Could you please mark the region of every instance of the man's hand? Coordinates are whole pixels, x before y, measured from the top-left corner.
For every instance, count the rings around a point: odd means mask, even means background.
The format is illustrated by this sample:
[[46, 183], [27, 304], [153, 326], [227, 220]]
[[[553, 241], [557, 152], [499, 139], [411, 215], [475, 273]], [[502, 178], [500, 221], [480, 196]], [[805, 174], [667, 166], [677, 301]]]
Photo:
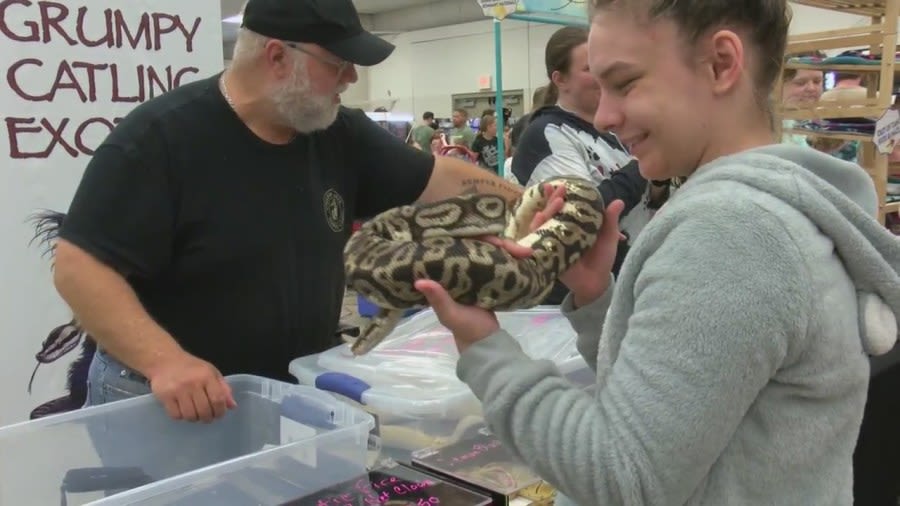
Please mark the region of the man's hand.
[[[607, 206], [604, 213], [603, 222], [594, 245], [584, 254], [580, 260], [561, 275], [559, 279], [573, 294], [576, 307], [586, 305], [604, 294], [609, 284], [609, 276], [615, 261], [619, 242], [624, 238], [619, 229], [619, 219], [624, 207], [624, 201], [616, 200]], [[553, 191], [544, 209], [535, 215], [528, 230], [533, 232], [562, 209], [564, 202], [565, 189], [561, 185]], [[487, 236], [484, 240], [509, 251], [514, 257], [524, 258], [534, 253], [531, 249], [517, 244], [510, 240]], [[549, 185], [545, 185], [546, 192], [551, 192]]]
[[[463, 352], [468, 346], [488, 336], [500, 328], [495, 313], [480, 308], [461, 305], [454, 301], [440, 284], [432, 280], [417, 280], [414, 287], [425, 296], [441, 323], [453, 333], [459, 351]], [[564, 203], [565, 188], [561, 186], [554, 190], [548, 185], [544, 188], [550, 195], [544, 208], [534, 216], [529, 227], [529, 232], [533, 231], [561, 210]], [[514, 257], [523, 258], [533, 254], [531, 248], [519, 245], [512, 240], [489, 236], [481, 239], [508, 250]]]
[[161, 401], [169, 415], [174, 419], [210, 421], [223, 415], [227, 409], [236, 407], [230, 388], [214, 366], [187, 353], [170, 334], [156, 323], [141, 304], [136, 294], [123, 275], [72, 243], [61, 239], [56, 243], [54, 283], [60, 294], [76, 315], [81, 324], [110, 355], [149, 379], [152, 393]]
[[223, 416], [227, 410], [237, 407], [231, 389], [219, 371], [211, 364], [181, 350], [178, 354], [165, 359], [163, 363], [148, 376], [152, 392], [163, 405], [171, 418], [178, 420], [210, 422]]
[[[534, 231], [562, 210], [564, 204], [565, 192], [565, 187], [561, 185], [554, 190], [550, 184], [544, 184], [545, 194], [549, 194], [545, 207], [540, 211], [536, 213], [529, 225], [528, 234]], [[512, 239], [493, 236], [487, 236], [479, 238], [494, 245], [505, 249], [513, 256], [517, 258], [524, 258], [529, 256], [533, 253], [532, 249], [518, 244]]]
[[[586, 305], [603, 295], [608, 288], [610, 273], [615, 260], [619, 241], [623, 238], [618, 226], [619, 218], [624, 208], [624, 202], [617, 200], [607, 206], [599, 233], [594, 245], [585, 253], [579, 261], [560, 276], [560, 281], [572, 291], [576, 307]], [[493, 312], [476, 307], [464, 306], [454, 301], [440, 284], [432, 280], [417, 280], [414, 287], [423, 294], [441, 323], [453, 333], [460, 354], [472, 344], [487, 337], [499, 329], [499, 324]], [[552, 192], [544, 209], [535, 214], [528, 231], [534, 231], [561, 210], [564, 203], [564, 187], [559, 187]], [[532, 249], [516, 244], [513, 240], [494, 237], [485, 237], [481, 239], [508, 250], [514, 257], [523, 258], [533, 253]]]

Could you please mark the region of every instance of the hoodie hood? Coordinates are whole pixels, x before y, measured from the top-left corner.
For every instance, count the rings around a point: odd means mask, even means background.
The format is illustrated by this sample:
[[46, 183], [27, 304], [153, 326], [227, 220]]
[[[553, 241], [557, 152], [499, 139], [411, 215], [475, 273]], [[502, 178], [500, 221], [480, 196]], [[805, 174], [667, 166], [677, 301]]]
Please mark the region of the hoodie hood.
[[784, 144], [775, 144], [720, 158], [700, 168], [686, 184], [723, 179], [736, 181], [772, 195], [789, 204], [803, 214], [831, 239], [857, 289], [860, 333], [864, 348], [872, 357], [872, 375], [900, 361], [900, 348], [897, 344], [900, 315], [900, 239], [877, 221], [878, 201], [872, 179], [861, 167], [807, 147]]

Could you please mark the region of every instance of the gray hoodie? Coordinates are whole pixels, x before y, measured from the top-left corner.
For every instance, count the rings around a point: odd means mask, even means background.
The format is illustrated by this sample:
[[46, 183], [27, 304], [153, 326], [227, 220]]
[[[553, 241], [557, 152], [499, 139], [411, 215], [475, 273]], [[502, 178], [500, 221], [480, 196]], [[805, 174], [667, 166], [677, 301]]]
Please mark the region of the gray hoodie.
[[482, 401], [487, 421], [505, 446], [564, 494], [557, 504], [600, 505], [724, 505], [729, 504], [852, 505], [852, 456], [860, 427], [871, 370], [885, 364], [870, 361], [871, 355], [883, 355], [896, 344], [900, 297], [900, 241], [874, 219], [877, 208], [872, 180], [858, 167], [805, 147], [772, 145], [721, 158], [701, 167], [646, 227], [632, 249], [613, 288], [593, 304], [574, 310], [568, 297], [561, 308], [579, 335], [579, 350], [598, 375], [593, 395], [569, 385], [550, 361], [530, 359], [503, 329], [463, 351], [456, 372]]

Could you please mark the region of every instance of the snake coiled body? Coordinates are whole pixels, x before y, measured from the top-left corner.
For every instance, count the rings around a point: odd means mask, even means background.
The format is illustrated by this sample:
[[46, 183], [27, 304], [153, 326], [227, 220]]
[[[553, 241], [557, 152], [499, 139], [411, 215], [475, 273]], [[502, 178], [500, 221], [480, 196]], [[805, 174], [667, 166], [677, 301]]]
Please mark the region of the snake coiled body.
[[[379, 344], [394, 327], [406, 309], [427, 306], [427, 299], [413, 287], [417, 279], [434, 279], [459, 303], [499, 311], [528, 308], [540, 304], [551, 291], [556, 279], [573, 264], [593, 245], [602, 222], [605, 205], [595, 183], [583, 179], [557, 178], [526, 189], [510, 210], [502, 197], [489, 194], [468, 194], [433, 203], [404, 206], [388, 210], [367, 222], [350, 239], [345, 248], [345, 271], [348, 285], [380, 308], [380, 312], [363, 330], [350, 349], [357, 355], [366, 353]], [[530, 234], [528, 228], [534, 215], [543, 209], [550, 195], [546, 193], [544, 184], [566, 186], [563, 209]], [[506, 250], [478, 238], [489, 235], [506, 237], [533, 249], [533, 255], [525, 258], [515, 258]]]

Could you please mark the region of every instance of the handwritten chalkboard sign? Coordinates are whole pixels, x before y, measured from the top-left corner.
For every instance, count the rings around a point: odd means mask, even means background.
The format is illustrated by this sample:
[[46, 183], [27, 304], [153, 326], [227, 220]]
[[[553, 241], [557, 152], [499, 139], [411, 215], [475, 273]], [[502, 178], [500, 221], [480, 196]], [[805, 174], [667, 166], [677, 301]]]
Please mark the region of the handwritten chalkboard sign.
[[382, 467], [356, 479], [339, 484], [304, 498], [285, 503], [279, 506], [379, 506], [389, 504], [393, 506], [486, 506], [491, 504], [491, 498], [457, 486], [435, 477], [399, 464], [391, 467]]
[[540, 478], [525, 465], [517, 461], [495, 436], [484, 430], [476, 435], [445, 447], [416, 453], [411, 462], [413, 466], [468, 486], [473, 486], [488, 493], [510, 496], [523, 489], [540, 482]]

